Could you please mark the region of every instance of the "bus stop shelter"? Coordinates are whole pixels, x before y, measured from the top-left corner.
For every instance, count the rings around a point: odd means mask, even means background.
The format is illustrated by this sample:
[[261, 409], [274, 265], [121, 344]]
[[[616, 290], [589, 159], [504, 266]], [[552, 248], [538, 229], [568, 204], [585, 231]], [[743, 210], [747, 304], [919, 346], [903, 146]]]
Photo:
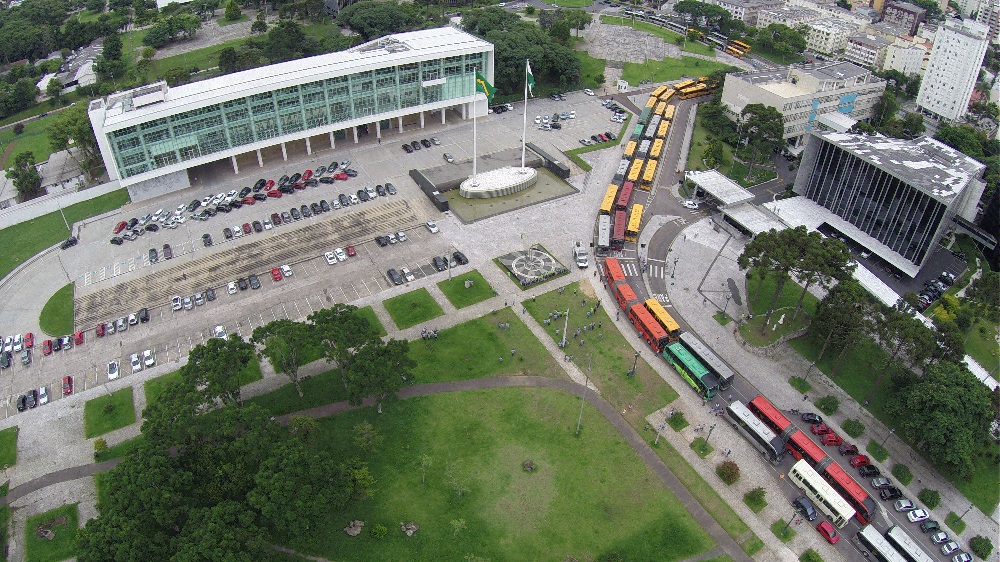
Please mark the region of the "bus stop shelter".
[[692, 171], [686, 172], [686, 178], [692, 181], [702, 191], [717, 201], [720, 209], [728, 206], [749, 203], [753, 198], [753, 194], [716, 170]]

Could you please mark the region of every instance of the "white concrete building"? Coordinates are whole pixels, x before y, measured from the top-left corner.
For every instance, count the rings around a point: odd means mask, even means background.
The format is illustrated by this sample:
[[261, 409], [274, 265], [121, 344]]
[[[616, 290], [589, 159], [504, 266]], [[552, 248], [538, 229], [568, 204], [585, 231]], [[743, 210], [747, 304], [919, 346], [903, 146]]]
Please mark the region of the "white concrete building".
[[859, 28], [856, 24], [839, 20], [835, 18], [826, 18], [818, 20], [811, 20], [804, 22], [809, 31], [806, 35], [807, 48], [815, 52], [828, 55], [832, 55], [846, 49], [848, 37], [858, 32]]
[[856, 35], [848, 38], [844, 55], [845, 59], [861, 66], [868, 68], [882, 69], [885, 61], [887, 49], [891, 43], [886, 40], [874, 35]]
[[825, 113], [838, 112], [857, 120], [870, 118], [872, 107], [885, 90], [886, 82], [867, 70], [849, 62], [823, 62], [819, 63], [793, 66], [786, 69], [727, 74], [723, 88], [722, 103], [734, 121], [748, 104], [760, 103], [777, 109], [784, 118], [785, 131], [783, 137], [793, 149], [799, 149], [807, 139], [809, 132], [815, 130], [817, 118]]
[[332, 148], [338, 139], [358, 142], [359, 134], [372, 134], [380, 139], [387, 130], [403, 131], [404, 124], [423, 127], [427, 117], [445, 122], [450, 109], [463, 119], [488, 112], [484, 96], [476, 96], [475, 72], [478, 68], [492, 83], [494, 74], [494, 45], [450, 26], [387, 36], [343, 51], [271, 65], [171, 88], [162, 82], [91, 101], [89, 115], [109, 176], [129, 188], [134, 201], [190, 186], [188, 171], [197, 166], [228, 159], [237, 175], [241, 164], [263, 166], [262, 149], [278, 147], [286, 160], [289, 149], [311, 154], [313, 147]]
[[987, 36], [990, 42], [994, 44], [1000, 44], [1000, 0], [982, 0], [976, 13], [976, 21], [988, 27], [989, 31]]
[[782, 0], [707, 0], [707, 3], [716, 5], [728, 11], [733, 18], [744, 22], [747, 26], [756, 27], [758, 23], [758, 17], [760, 9], [768, 9], [777, 7], [783, 5]]
[[929, 114], [951, 121], [957, 120], [964, 116], [983, 62], [988, 42], [986, 36], [989, 28], [979, 23], [969, 20], [949, 20], [938, 31], [930, 57], [929, 63], [921, 83], [916, 102], [919, 109]]
[[784, 6], [778, 6], [778, 7], [760, 10], [758, 16], [758, 28], [764, 28], [773, 23], [783, 24], [793, 28], [808, 21], [820, 19], [823, 17], [819, 11], [807, 8]]

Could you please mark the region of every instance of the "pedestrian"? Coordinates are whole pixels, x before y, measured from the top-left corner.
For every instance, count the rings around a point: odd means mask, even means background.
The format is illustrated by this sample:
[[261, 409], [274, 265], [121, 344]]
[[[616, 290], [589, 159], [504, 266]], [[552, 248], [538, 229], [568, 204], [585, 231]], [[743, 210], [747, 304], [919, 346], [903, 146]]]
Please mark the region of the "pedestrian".
[[808, 396], [809, 395], [805, 394], [803, 396], [803, 401], [807, 401], [808, 400]]
[[532, 302], [535, 302], [536, 297], [534, 295], [532, 298]]
[[602, 322], [598, 322], [598, 328], [601, 329], [602, 329]]
[[602, 340], [603, 338], [603, 332], [599, 333], [599, 340]]
[[587, 300], [583, 299], [581, 301], [581, 306], [585, 305], [586, 301]]
[[583, 346], [585, 342], [585, 340], [581, 339], [580, 342], [580, 346]]
[[729, 394], [728, 399], [729, 402], [732, 402], [732, 394]]
[[620, 318], [620, 311], [616, 311], [616, 320], [617, 322]]
[[381, 139], [379, 136], [378, 141], [379, 146], [381, 143]]
[[594, 271], [594, 277], [597, 277], [597, 273], [598, 273], [596, 269]]
[[509, 350], [511, 351], [511, 356], [514, 356], [516, 352], [516, 350], [514, 349]]
[[504, 307], [508, 306], [507, 305], [507, 301], [505, 299], [504, 303]]
[[574, 296], [577, 296], [577, 290], [574, 290]]
[[501, 357], [503, 356], [499, 357], [499, 362], [502, 363], [503, 361], [503, 357]]
[[526, 314], [526, 307], [523, 307], [522, 305], [522, 314]]
[[783, 473], [782, 472], [779, 476], [779, 480], [783, 480], [785, 478], [785, 474]]
[[574, 358], [574, 356], [572, 355], [569, 356], [569, 361], [572, 362], [573, 362]]

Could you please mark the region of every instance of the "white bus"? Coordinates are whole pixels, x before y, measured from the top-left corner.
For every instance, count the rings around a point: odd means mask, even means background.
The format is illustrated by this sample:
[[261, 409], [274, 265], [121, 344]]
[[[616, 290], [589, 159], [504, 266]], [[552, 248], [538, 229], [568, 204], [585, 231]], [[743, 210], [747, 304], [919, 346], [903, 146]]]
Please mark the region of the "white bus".
[[727, 416], [731, 424], [740, 432], [773, 463], [781, 462], [785, 450], [784, 443], [762, 422], [753, 415], [742, 402], [734, 401], [727, 407]]
[[857, 533], [856, 537], [864, 549], [863, 554], [867, 552], [866, 558], [871, 557], [880, 562], [906, 562], [905, 560], [876, 528], [871, 525], [867, 525]]
[[803, 459], [794, 464], [788, 474], [790, 481], [803, 492], [830, 521], [838, 528], [843, 528], [855, 514], [855, 510]]
[[898, 526], [893, 526], [885, 533], [885, 537], [890, 544], [894, 546], [898, 553], [908, 562], [932, 562], [935, 560], [918, 546], [911, 536]]

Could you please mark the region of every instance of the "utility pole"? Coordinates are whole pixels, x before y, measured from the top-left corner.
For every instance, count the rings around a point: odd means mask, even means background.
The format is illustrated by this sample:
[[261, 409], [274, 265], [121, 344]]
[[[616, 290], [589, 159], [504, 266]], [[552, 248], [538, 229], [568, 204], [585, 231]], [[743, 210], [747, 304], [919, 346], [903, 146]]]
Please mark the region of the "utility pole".
[[581, 407], [576, 430], [575, 435], [579, 435], [582, 419], [583, 410], [585, 402], [586, 392], [589, 385], [589, 376], [591, 372], [592, 362], [592, 356], [588, 355], [589, 360], [588, 365], [588, 369], [586, 377], [583, 394], [581, 398]]

